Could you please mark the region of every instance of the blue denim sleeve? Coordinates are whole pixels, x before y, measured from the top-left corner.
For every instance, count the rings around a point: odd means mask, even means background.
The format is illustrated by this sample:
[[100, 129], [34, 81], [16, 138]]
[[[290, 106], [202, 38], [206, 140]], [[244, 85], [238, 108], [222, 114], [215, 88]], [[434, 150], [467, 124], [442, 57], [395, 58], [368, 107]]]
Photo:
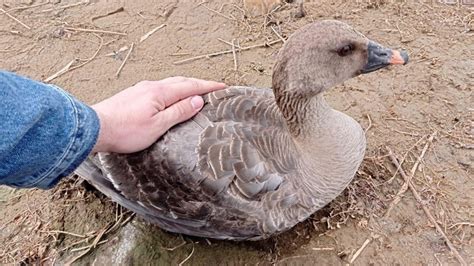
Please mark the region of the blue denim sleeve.
[[94, 146], [98, 136], [100, 124], [95, 111], [56, 86], [45, 84], [28, 79], [9, 72], [0, 70], [0, 184], [23, 188], [34, 187], [46, 189], [54, 186], [61, 179], [74, 171], [86, 158]]

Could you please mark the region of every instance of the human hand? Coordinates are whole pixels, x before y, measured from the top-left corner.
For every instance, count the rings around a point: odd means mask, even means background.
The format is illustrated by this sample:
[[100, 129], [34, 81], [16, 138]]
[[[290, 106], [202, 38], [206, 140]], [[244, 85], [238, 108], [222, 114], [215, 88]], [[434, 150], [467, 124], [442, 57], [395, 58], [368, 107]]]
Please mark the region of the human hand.
[[173, 126], [189, 119], [199, 112], [204, 103], [201, 94], [225, 88], [226, 84], [197, 79], [181, 77], [173, 77], [158, 81], [143, 81], [107, 99], [92, 106], [100, 119], [100, 130], [97, 142], [92, 152], [106, 152], [129, 153], [140, 151], [151, 145], [162, 135]]

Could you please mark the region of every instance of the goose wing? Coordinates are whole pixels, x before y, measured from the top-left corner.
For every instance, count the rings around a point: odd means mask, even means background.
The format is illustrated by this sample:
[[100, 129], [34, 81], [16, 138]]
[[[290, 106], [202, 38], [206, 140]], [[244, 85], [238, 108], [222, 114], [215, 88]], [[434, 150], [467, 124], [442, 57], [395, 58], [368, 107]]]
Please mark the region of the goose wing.
[[225, 90], [214, 92], [205, 96], [206, 105], [195, 118], [173, 128], [153, 145], [144, 151], [132, 154], [99, 153], [80, 166], [77, 173], [89, 181], [105, 194], [126, 207], [157, 223], [165, 229], [176, 232], [208, 237], [227, 238], [250, 237], [262, 234], [265, 227], [260, 224], [265, 211], [262, 207], [262, 197], [285, 197], [290, 195], [278, 195], [290, 174], [294, 171], [296, 162], [291, 153], [292, 142], [285, 129], [285, 124], [278, 111], [271, 90], [243, 87], [231, 87]]

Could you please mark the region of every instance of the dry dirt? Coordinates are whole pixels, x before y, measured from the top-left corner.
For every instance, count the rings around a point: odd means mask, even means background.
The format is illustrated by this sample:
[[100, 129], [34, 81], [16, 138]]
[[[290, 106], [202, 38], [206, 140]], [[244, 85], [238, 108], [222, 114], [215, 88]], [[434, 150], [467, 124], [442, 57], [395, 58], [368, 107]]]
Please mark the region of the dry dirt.
[[[366, 158], [354, 182], [337, 200], [308, 220], [289, 232], [266, 241], [240, 243], [199, 239], [165, 233], [135, 217], [127, 224], [129, 214], [73, 176], [51, 191], [0, 189], [0, 263], [25, 263], [64, 264], [77, 256], [79, 264], [177, 264], [188, 258], [185, 264], [313, 264], [333, 265], [353, 263], [357, 265], [375, 264], [415, 265], [460, 264], [421, 207], [423, 203], [467, 263], [474, 264], [473, 226], [474, 222], [474, 184], [473, 180], [474, 142], [474, 13], [469, 1], [456, 1], [452, 4], [442, 4], [437, 1], [374, 0], [344, 1], [340, 0], [306, 1], [306, 17], [294, 19], [295, 5], [290, 3], [267, 16], [243, 17], [241, 1], [151, 1], [93, 0], [89, 1], [3, 0], [0, 7], [25, 25], [0, 12], [0, 68], [19, 73], [43, 81], [72, 63], [69, 70], [51, 81], [87, 103], [92, 104], [144, 79], [159, 79], [175, 75], [190, 76], [221, 81], [237, 85], [270, 86], [274, 56], [281, 44], [238, 52], [236, 68], [232, 53], [198, 60], [178, 65], [173, 62], [198, 55], [231, 49], [230, 45], [218, 40], [236, 41], [242, 48], [279, 39], [271, 26], [285, 38], [302, 25], [321, 19], [337, 19], [351, 24], [369, 37], [389, 47], [408, 49], [412, 61], [407, 66], [392, 68], [356, 78], [328, 92], [327, 97], [332, 106], [354, 117], [367, 131], [368, 146]], [[422, 203], [417, 201], [410, 190], [401, 194], [400, 200], [387, 215], [387, 211], [404, 183], [387, 156], [389, 148], [400, 159], [405, 158], [402, 168], [409, 174], [426, 144], [430, 144], [412, 180], [415, 189], [421, 195]], [[119, 76], [116, 73], [129, 52], [121, 48], [136, 43]], [[161, 24], [167, 24], [141, 43], [140, 37]], [[97, 29], [125, 34], [82, 32], [77, 28]], [[432, 143], [427, 139], [436, 132]]]

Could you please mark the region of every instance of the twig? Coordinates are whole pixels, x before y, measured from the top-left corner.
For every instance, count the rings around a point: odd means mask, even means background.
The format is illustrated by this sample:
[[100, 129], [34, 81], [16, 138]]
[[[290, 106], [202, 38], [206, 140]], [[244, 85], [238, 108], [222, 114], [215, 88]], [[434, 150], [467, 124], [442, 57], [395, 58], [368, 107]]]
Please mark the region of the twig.
[[71, 61], [65, 66], [60, 70], [54, 74], [44, 80], [44, 82], [48, 83], [49, 82], [64, 74], [68, 72], [72, 64], [78, 60], [76, 59], [74, 59]]
[[[233, 52], [232, 48], [231, 50], [228, 50], [211, 53], [197, 56], [190, 58], [174, 62], [173, 64], [177, 64], [175, 65], [186, 63], [192, 61], [193, 61], [204, 58], [209, 58], [220, 55], [232, 53]], [[246, 47], [238, 48], [237, 51], [242, 51], [249, 50], [254, 48], [270, 46], [277, 43], [279, 43], [282, 41], [280, 39], [265, 43], [259, 44]]]
[[[93, 246], [91, 245], [87, 246], [85, 246], [77, 248], [71, 249], [71, 252], [75, 252], [83, 250], [89, 249]], [[102, 245], [103, 244], [109, 241], [107, 240], [109, 239], [104, 239], [106, 240], [103, 240], [97, 243], [96, 246]]]
[[105, 34], [118, 35], [124, 36], [128, 35], [126, 33], [110, 31], [95, 29], [77, 28], [70, 27], [66, 27], [65, 30], [75, 31], [82, 32], [86, 32], [101, 33]]
[[[433, 141], [437, 133], [436, 131], [432, 133], [428, 139], [420, 155], [412, 168], [412, 169], [410, 173], [411, 177], [413, 177], [417, 170], [419, 165], [421, 162], [430, 145]], [[411, 179], [410, 180], [411, 182]]]
[[99, 35], [93, 34], [100, 39], [100, 43], [99, 46], [93, 55], [89, 58], [83, 61], [85, 61], [85, 62], [81, 64], [70, 68], [69, 71], [71, 71], [75, 69], [79, 68], [85, 65], [90, 62], [97, 57], [97, 56], [104, 44], [104, 40]]
[[[233, 44], [232, 42], [229, 42], [220, 38], [217, 38], [217, 40], [229, 45], [230, 46], [231, 46], [232, 48]], [[239, 49], [241, 48], [239, 44], [238, 44], [235, 46]]]
[[156, 27], [141, 37], [139, 43], [141, 43], [147, 39], [153, 34], [160, 29], [166, 26], [166, 24], [163, 24], [161, 25], [157, 27]]
[[416, 137], [421, 135], [416, 133], [410, 132], [406, 132], [399, 130], [395, 129], [391, 129], [394, 131], [398, 133], [411, 136], [415, 136]]
[[73, 236], [83, 238], [89, 237], [85, 235], [82, 235], [70, 232], [58, 230], [51, 230], [49, 231], [41, 231], [39, 232], [46, 233], [50, 233], [48, 234], [53, 233], [64, 234]]
[[[73, 252], [79, 251], [91, 248], [95, 247], [94, 246], [94, 244], [80, 247], [72, 249], [71, 248], [80, 244], [84, 242], [88, 242], [92, 239], [97, 237], [97, 233], [96, 235], [89, 235], [92, 233], [89, 233], [85, 238], [79, 241], [73, 243], [68, 246], [61, 249], [60, 252], [71, 249], [70, 251]], [[122, 222], [121, 222], [123, 218], [127, 213], [122, 213], [121, 215], [120, 213], [118, 220], [116, 220], [114, 224], [109, 223], [108, 227], [110, 227], [102, 235], [106, 235], [112, 232], [117, 229], [122, 227], [131, 220], [134, 216], [134, 214], [130, 215]], [[96, 246], [106, 243], [108, 239], [97, 242]]]
[[134, 47], [134, 43], [132, 43], [128, 52], [126, 56], [116, 73], [115, 76], [118, 78], [125, 64], [130, 56], [131, 52], [132, 52]]
[[[423, 141], [426, 137], [426, 135], [424, 135], [412, 146], [406, 151], [403, 157], [400, 162], [400, 165], [403, 165], [404, 161], [405, 163], [406, 158], [411, 150], [418, 146], [419, 143]], [[395, 173], [394, 173], [390, 179], [385, 182], [386, 183], [391, 183], [396, 176], [397, 176], [398, 172], [401, 169], [396, 169]]]
[[75, 59], [70, 62], [63, 68], [51, 76], [44, 80], [45, 82], [49, 82], [65, 74], [66, 73], [79, 68], [87, 64], [96, 58], [98, 54], [103, 46], [103, 38], [96, 34], [94, 35], [100, 39], [100, 44], [98, 48], [95, 52], [90, 58], [83, 60], [84, 61], [83, 63], [76, 66], [71, 67], [75, 62], [81, 60], [79, 59]]
[[2, 8], [0, 8], [0, 11], [10, 18], [16, 22], [29, 30], [31, 30], [31, 28], [27, 25], [15, 17], [8, 13]]
[[315, 247], [316, 248], [312, 248], [312, 250], [317, 251], [331, 251], [336, 249], [333, 247], [323, 247], [319, 248]]
[[366, 239], [362, 246], [358, 249], [351, 259], [349, 263], [352, 264], [358, 257], [366, 247], [372, 240], [372, 238], [367, 238], [369, 239]]
[[188, 243], [183, 239], [182, 235], [180, 235], [181, 238], [183, 242], [174, 247], [170, 248], [162, 247], [164, 249], [168, 251], [173, 251], [185, 245], [186, 244]]
[[192, 250], [190, 254], [189, 253], [188, 257], [185, 258], [182, 262], [177, 265], [181, 266], [184, 265], [185, 262], [189, 260], [192, 256], [194, 252], [195, 248], [194, 250], [194, 241], [193, 243]]
[[184, 52], [180, 53], [175, 53], [169, 55], [171, 56], [181, 56], [190, 55], [190, 53]]
[[276, 30], [272, 25], [271, 27], [272, 31], [274, 32], [277, 37], [281, 39], [283, 43], [286, 43], [286, 41]]
[[389, 148], [389, 156], [391, 160], [395, 167], [400, 168], [400, 174], [408, 185], [418, 203], [419, 203], [432, 224], [434, 225], [436, 229], [441, 235], [444, 239], [447, 245], [461, 264], [466, 266], [467, 264], [463, 258], [459, 253], [447, 236], [437, 222], [429, 210], [425, 205], [421, 197], [405, 172], [400, 166], [398, 161]]
[[125, 219], [122, 223], [120, 223], [119, 227], [122, 227], [130, 221], [135, 217], [135, 213], [133, 213]]
[[120, 50], [114, 51], [111, 53], [109, 53], [103, 56], [109, 57], [112, 56], [116, 56], [120, 53], [128, 50], [129, 48], [129, 46], [124, 46], [120, 48], [118, 49]]
[[75, 246], [85, 242], [89, 242], [89, 240], [90, 240], [95, 236], [89, 236], [86, 238], [82, 238], [84, 239], [75, 242], [61, 249], [60, 248], [60, 252], [62, 252], [66, 250], [68, 250]]
[[210, 8], [205, 5], [200, 5], [204, 7], [210, 11], [215, 13], [221, 16], [230, 20], [234, 20], [235, 21], [236, 19], [223, 14], [218, 11], [214, 10]]
[[397, 193], [394, 199], [390, 204], [388, 209], [384, 216], [384, 217], [388, 217], [390, 213], [394, 207], [400, 200], [403, 194], [407, 191], [408, 187], [408, 182], [411, 182], [418, 168], [418, 167], [430, 145], [433, 141], [435, 136], [436, 136], [437, 132], [435, 132], [430, 135], [420, 155], [412, 168], [410, 172], [409, 180], [405, 182]]
[[232, 42], [232, 49], [234, 64], [234, 70], [237, 71], [238, 71], [237, 57], [236, 52], [235, 39], [233, 39]]
[[241, 14], [245, 14], [246, 13], [245, 10], [236, 4], [233, 4], [231, 5], [237, 9], [243, 13]]
[[24, 10], [37, 7], [42, 6], [50, 3], [49, 2], [48, 0], [47, 2], [45, 2], [33, 5], [27, 6], [21, 6], [9, 9], [8, 11], [7, 9], [7, 12], [16, 11]]
[[81, 2], [67, 5], [51, 8], [40, 11], [42, 13], [44, 13], [57, 10], [65, 9], [81, 5], [86, 4], [87, 4], [91, 1], [88, 0]]
[[115, 10], [111, 11], [106, 14], [96, 16], [91, 18], [92, 23], [95, 19], [96, 20], [100, 18], [103, 18], [117, 13], [122, 12], [124, 11], [124, 7], [120, 7]]
[[465, 225], [470, 226], [474, 226], [474, 223], [466, 222], [459, 222], [454, 224], [453, 224], [448, 227], [448, 229], [450, 229], [456, 226]]
[[367, 118], [368, 118], [369, 124], [367, 128], [366, 128], [364, 132], [366, 133], [370, 130], [372, 126], [372, 122], [371, 118], [369, 114], [366, 114]]
[[82, 257], [88, 253], [94, 248], [98, 245], [102, 237], [106, 232], [110, 224], [105, 227], [99, 232], [91, 245], [87, 246], [87, 249], [75, 257], [74, 257], [65, 263], [65, 265], [69, 266], [74, 262]]

